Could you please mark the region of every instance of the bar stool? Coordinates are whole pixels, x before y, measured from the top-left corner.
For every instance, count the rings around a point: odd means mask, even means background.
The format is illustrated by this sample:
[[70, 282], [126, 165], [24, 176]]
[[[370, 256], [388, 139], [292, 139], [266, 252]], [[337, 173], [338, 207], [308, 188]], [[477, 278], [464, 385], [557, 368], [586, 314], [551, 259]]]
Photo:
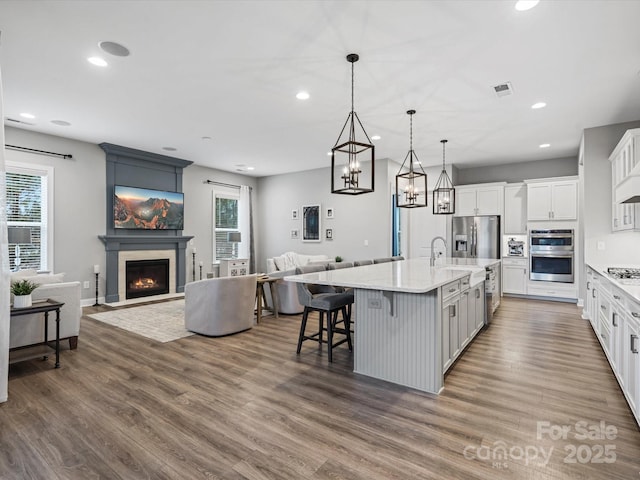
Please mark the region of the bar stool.
[[392, 258], [388, 257], [384, 258], [378, 258], [373, 260], [373, 263], [376, 264], [391, 262], [392, 262]]
[[360, 266], [368, 265], [372, 265], [373, 264], [373, 260], [357, 260], [353, 262], [355, 267]]
[[[306, 340], [317, 341], [320, 348], [324, 342], [328, 344], [328, 360], [332, 363], [332, 349], [347, 342], [349, 350], [353, 350], [350, 328], [350, 317], [348, 308], [354, 303], [354, 291], [337, 292], [333, 287], [313, 284], [297, 283], [298, 295], [299, 302], [304, 308], [297, 348], [297, 355], [301, 350], [302, 342]], [[305, 333], [309, 313], [313, 311], [319, 312], [319, 327], [316, 333], [309, 335]], [[296, 268], [296, 274], [312, 273], [326, 270], [323, 266], [305, 266]], [[344, 338], [334, 343], [333, 337], [335, 333], [342, 334]], [[327, 331], [327, 342], [323, 341], [323, 331]], [[338, 322], [338, 312], [342, 312], [342, 319]], [[324, 319], [326, 313], [327, 319], [326, 329], [324, 325]]]
[[332, 262], [327, 265], [327, 270], [335, 270], [347, 268], [351, 268], [355, 265], [354, 264], [350, 262]]
[[403, 256], [399, 255], [400, 256], [395, 256], [391, 257], [391, 260], [394, 261], [398, 261], [405, 260], [405, 258]]

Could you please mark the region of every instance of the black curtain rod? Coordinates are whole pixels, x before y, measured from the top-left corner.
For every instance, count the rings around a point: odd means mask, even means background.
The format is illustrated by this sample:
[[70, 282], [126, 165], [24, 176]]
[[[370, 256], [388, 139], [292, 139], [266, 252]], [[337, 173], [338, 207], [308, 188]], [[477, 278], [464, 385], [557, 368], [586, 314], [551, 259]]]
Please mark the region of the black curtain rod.
[[[219, 182], [208, 180], [203, 181], [204, 184], [209, 184], [214, 185], [223, 186], [227, 187], [240, 189], [241, 186], [239, 185], [230, 184], [226, 183]], [[253, 189], [251, 188], [253, 187], [249, 186], [250, 189]]]
[[25, 151], [39, 154], [52, 156], [59, 157], [65, 159], [69, 158], [70, 159], [74, 157], [70, 154], [63, 154], [52, 152], [24, 147], [6, 144], [4, 148], [20, 151]]

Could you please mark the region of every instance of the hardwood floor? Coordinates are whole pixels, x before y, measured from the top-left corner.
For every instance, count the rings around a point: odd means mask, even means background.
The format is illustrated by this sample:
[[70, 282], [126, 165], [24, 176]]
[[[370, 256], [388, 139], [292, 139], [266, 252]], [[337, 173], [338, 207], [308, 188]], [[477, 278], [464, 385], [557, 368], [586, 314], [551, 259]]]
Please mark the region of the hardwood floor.
[[[61, 369], [52, 370], [52, 362], [35, 360], [11, 366], [8, 402], [0, 405], [0, 479], [393, 479], [640, 479], [640, 433], [595, 336], [575, 305], [505, 298], [490, 328], [482, 332], [448, 373], [442, 395], [435, 396], [353, 374], [350, 354], [344, 345], [336, 349], [332, 366], [314, 342], [305, 342], [300, 357], [295, 354], [300, 316], [267, 317], [250, 331], [223, 338], [190, 337], [162, 344], [84, 317], [77, 350], [61, 352]], [[617, 431], [607, 439], [577, 439], [576, 421], [590, 427], [606, 424]], [[552, 428], [568, 424], [567, 439], [552, 439], [546, 429], [538, 436], [538, 421]], [[614, 452], [615, 462], [596, 464]]]

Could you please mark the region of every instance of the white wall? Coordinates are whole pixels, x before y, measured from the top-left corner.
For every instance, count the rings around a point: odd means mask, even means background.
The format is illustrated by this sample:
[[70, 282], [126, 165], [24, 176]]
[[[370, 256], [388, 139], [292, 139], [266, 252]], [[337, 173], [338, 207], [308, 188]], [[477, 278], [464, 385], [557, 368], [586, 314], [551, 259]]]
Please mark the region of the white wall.
[[464, 185], [480, 183], [487, 183], [503, 181], [510, 183], [516, 183], [528, 179], [570, 176], [578, 175], [578, 161], [576, 157], [566, 157], [562, 158], [495, 165], [479, 167], [456, 168], [456, 185]]
[[[388, 160], [376, 160], [375, 192], [355, 196], [330, 194], [330, 167], [260, 178], [258, 184], [260, 199], [256, 214], [260, 220], [259, 233], [260, 242], [257, 268], [261, 271], [266, 270], [266, 259], [290, 251], [308, 254], [324, 254], [334, 257], [338, 255], [345, 261], [349, 261], [389, 256], [391, 252], [391, 187], [388, 175]], [[321, 230], [322, 242], [302, 242], [301, 206], [318, 204], [322, 207]], [[333, 230], [333, 240], [326, 240], [324, 234], [327, 227]], [[334, 208], [334, 218], [326, 219], [326, 207]], [[299, 229], [300, 239], [291, 239], [291, 229]], [[294, 220], [290, 217], [293, 209], [298, 209], [299, 218]], [[366, 239], [369, 246], [363, 245]]]

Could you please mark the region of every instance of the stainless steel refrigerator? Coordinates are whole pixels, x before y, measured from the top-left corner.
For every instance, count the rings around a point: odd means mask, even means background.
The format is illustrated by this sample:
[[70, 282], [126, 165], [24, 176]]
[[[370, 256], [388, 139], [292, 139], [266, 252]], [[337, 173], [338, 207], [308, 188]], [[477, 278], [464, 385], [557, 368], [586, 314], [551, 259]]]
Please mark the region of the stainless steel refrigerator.
[[501, 254], [500, 247], [500, 216], [475, 216], [473, 217], [453, 217], [452, 222], [452, 257], [469, 258], [492, 258], [499, 259]]

